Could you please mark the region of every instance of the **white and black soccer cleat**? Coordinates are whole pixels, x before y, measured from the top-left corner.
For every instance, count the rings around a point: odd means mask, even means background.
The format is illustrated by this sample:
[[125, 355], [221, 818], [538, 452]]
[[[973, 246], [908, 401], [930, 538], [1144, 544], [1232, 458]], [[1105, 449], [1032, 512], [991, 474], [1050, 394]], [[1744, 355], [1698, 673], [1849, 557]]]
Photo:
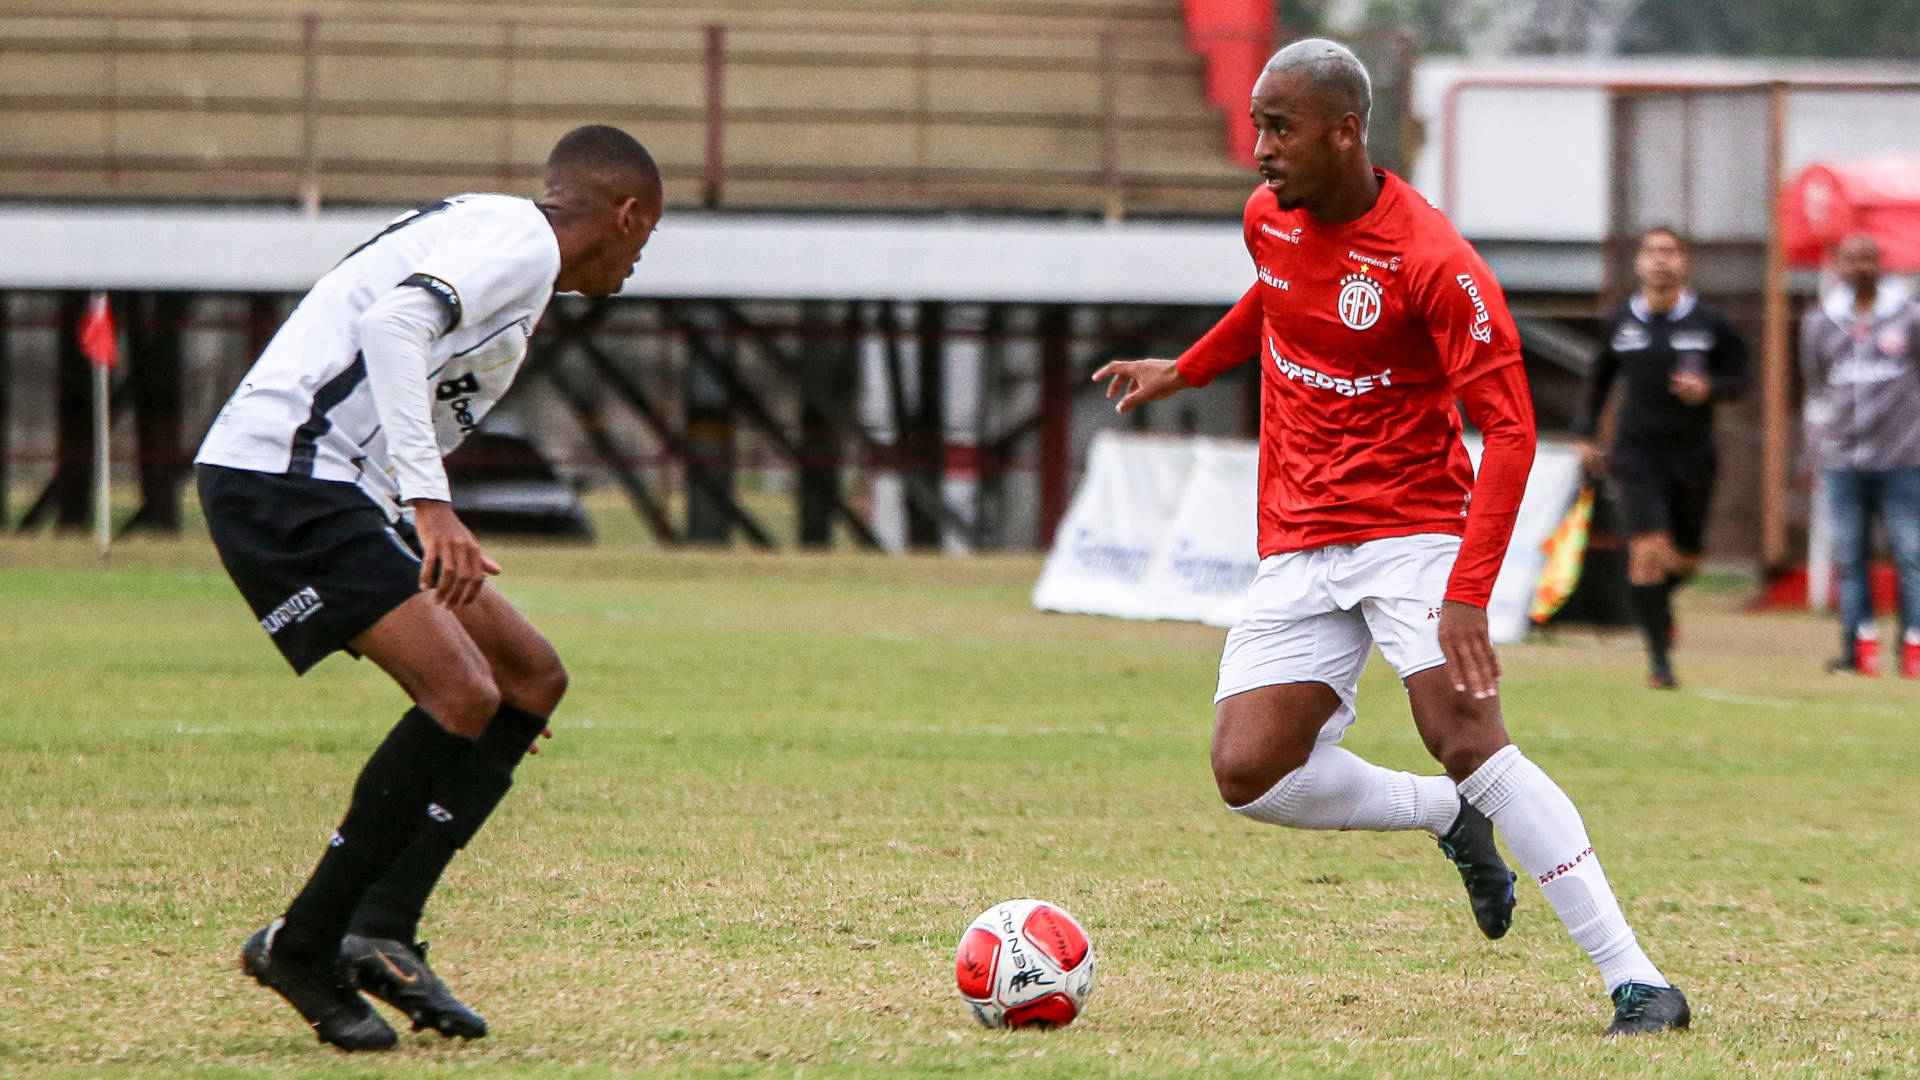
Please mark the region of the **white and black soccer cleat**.
[[1516, 899], [1515, 887], [1516, 877], [1498, 853], [1491, 820], [1462, 798], [1456, 823], [1447, 834], [1437, 839], [1438, 846], [1458, 870], [1467, 891], [1476, 924], [1488, 939], [1500, 939], [1511, 926]]
[[1615, 1017], [1605, 1032], [1607, 1036], [1637, 1035], [1669, 1030], [1688, 1029], [1691, 1020], [1690, 1007], [1684, 994], [1676, 986], [1657, 987], [1642, 983], [1629, 982], [1616, 987], [1611, 995], [1615, 1008]]
[[485, 1019], [458, 999], [425, 962], [425, 943], [407, 943], [392, 939], [367, 937], [349, 933], [342, 940], [340, 961], [358, 987], [410, 1017], [414, 1031], [433, 1030], [447, 1038], [478, 1039], [489, 1033]]
[[321, 1041], [348, 1052], [387, 1050], [397, 1045], [397, 1036], [347, 981], [335, 963], [329, 961], [315, 963], [274, 951], [272, 944], [284, 920], [277, 919], [250, 935], [243, 945], [240, 958], [242, 970], [261, 985], [276, 992], [304, 1018]]

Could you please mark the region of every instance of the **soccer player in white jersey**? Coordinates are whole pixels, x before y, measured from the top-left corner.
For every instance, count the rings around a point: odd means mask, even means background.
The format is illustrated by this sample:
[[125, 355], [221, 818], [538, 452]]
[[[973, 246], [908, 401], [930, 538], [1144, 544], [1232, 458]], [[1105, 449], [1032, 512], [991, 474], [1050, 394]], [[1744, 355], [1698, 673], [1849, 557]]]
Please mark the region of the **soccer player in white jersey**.
[[487, 193], [454, 196], [401, 216], [322, 277], [282, 326], [214, 422], [196, 458], [196, 479], [209, 528], [223, 563], [269, 636], [298, 674], [337, 649], [374, 660], [414, 702], [360, 772], [345, 815], [306, 885], [281, 916], [245, 940], [242, 969], [291, 1003], [323, 1041], [349, 1051], [389, 1049], [398, 1037], [358, 993], [363, 989], [444, 1036], [481, 1037], [487, 1025], [430, 970], [416, 933], [422, 910], [442, 871], [497, 806], [564, 693], [568, 677], [552, 646], [485, 580], [500, 570], [453, 513], [443, 461], [514, 382], [531, 334], [554, 291], [612, 296], [630, 274], [663, 212], [662, 177], [646, 149], [624, 131], [594, 124], [565, 134], [547, 160], [544, 193], [536, 200]]

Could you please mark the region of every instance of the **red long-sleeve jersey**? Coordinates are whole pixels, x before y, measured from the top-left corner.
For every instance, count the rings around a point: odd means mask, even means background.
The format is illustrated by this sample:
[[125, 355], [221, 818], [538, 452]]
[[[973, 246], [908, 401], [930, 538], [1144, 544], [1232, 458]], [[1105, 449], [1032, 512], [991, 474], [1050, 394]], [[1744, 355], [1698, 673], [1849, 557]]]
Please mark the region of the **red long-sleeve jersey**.
[[[1510, 537], [1535, 449], [1535, 425], [1515, 328], [1501, 289], [1483, 261], [1440, 212], [1398, 177], [1380, 170], [1381, 192], [1374, 206], [1358, 220], [1338, 225], [1321, 225], [1303, 211], [1283, 211], [1264, 185], [1248, 201], [1242, 225], [1259, 280], [1215, 327], [1180, 358], [1177, 367], [1189, 385], [1203, 386], [1224, 370], [1257, 355], [1263, 370], [1259, 478], [1259, 554], [1273, 554], [1417, 533], [1447, 533], [1464, 537], [1445, 598], [1485, 607]], [[1457, 401], [1484, 437], [1484, 451], [1477, 481], [1463, 443]]]

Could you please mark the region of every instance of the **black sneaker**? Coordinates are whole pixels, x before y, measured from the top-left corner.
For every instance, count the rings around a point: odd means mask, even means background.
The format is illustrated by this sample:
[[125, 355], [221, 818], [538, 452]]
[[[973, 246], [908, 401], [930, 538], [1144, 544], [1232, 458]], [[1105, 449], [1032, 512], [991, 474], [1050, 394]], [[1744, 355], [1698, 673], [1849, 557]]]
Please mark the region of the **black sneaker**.
[[404, 943], [394, 939], [366, 937], [349, 933], [342, 939], [341, 962], [359, 987], [407, 1015], [412, 1021], [414, 1031], [434, 1030], [446, 1038], [479, 1039], [489, 1033], [485, 1020], [458, 999], [425, 962], [425, 943]]
[[1684, 994], [1676, 987], [1655, 987], [1644, 983], [1628, 982], [1617, 987], [1611, 994], [1616, 1009], [1613, 1021], [1604, 1034], [1608, 1036], [1647, 1034], [1667, 1030], [1687, 1029], [1690, 1025], [1690, 1009]]
[[295, 957], [274, 952], [272, 946], [284, 920], [278, 919], [249, 936], [242, 948], [241, 969], [261, 985], [277, 993], [307, 1021], [321, 1041], [347, 1051], [384, 1050], [396, 1046], [397, 1035], [354, 990], [334, 964], [305, 964]]
[[1669, 690], [1678, 689], [1679, 683], [1670, 663], [1663, 661], [1657, 661], [1650, 664], [1647, 682], [1650, 689]]
[[1439, 848], [1456, 866], [1467, 890], [1475, 919], [1481, 931], [1490, 939], [1500, 939], [1510, 928], [1516, 899], [1515, 888], [1516, 875], [1508, 868], [1497, 849], [1491, 821], [1462, 798], [1456, 823], [1448, 833], [1437, 840]]

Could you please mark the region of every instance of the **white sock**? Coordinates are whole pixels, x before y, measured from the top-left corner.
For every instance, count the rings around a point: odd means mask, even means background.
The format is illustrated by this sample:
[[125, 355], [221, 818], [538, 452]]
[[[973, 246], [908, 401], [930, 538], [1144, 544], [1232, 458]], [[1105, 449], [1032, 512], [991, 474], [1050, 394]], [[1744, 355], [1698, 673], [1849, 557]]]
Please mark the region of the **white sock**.
[[1458, 786], [1461, 796], [1491, 819], [1518, 861], [1534, 878], [1572, 937], [1595, 962], [1609, 992], [1628, 981], [1657, 986], [1670, 985], [1642, 950], [1621, 911], [1591, 845], [1578, 811], [1561, 789], [1514, 745], [1507, 745]]
[[1423, 776], [1381, 768], [1336, 745], [1316, 745], [1305, 764], [1286, 775], [1260, 798], [1232, 810], [1257, 821], [1308, 829], [1388, 831], [1425, 829], [1439, 836], [1451, 828], [1458, 813], [1460, 795], [1446, 776]]

